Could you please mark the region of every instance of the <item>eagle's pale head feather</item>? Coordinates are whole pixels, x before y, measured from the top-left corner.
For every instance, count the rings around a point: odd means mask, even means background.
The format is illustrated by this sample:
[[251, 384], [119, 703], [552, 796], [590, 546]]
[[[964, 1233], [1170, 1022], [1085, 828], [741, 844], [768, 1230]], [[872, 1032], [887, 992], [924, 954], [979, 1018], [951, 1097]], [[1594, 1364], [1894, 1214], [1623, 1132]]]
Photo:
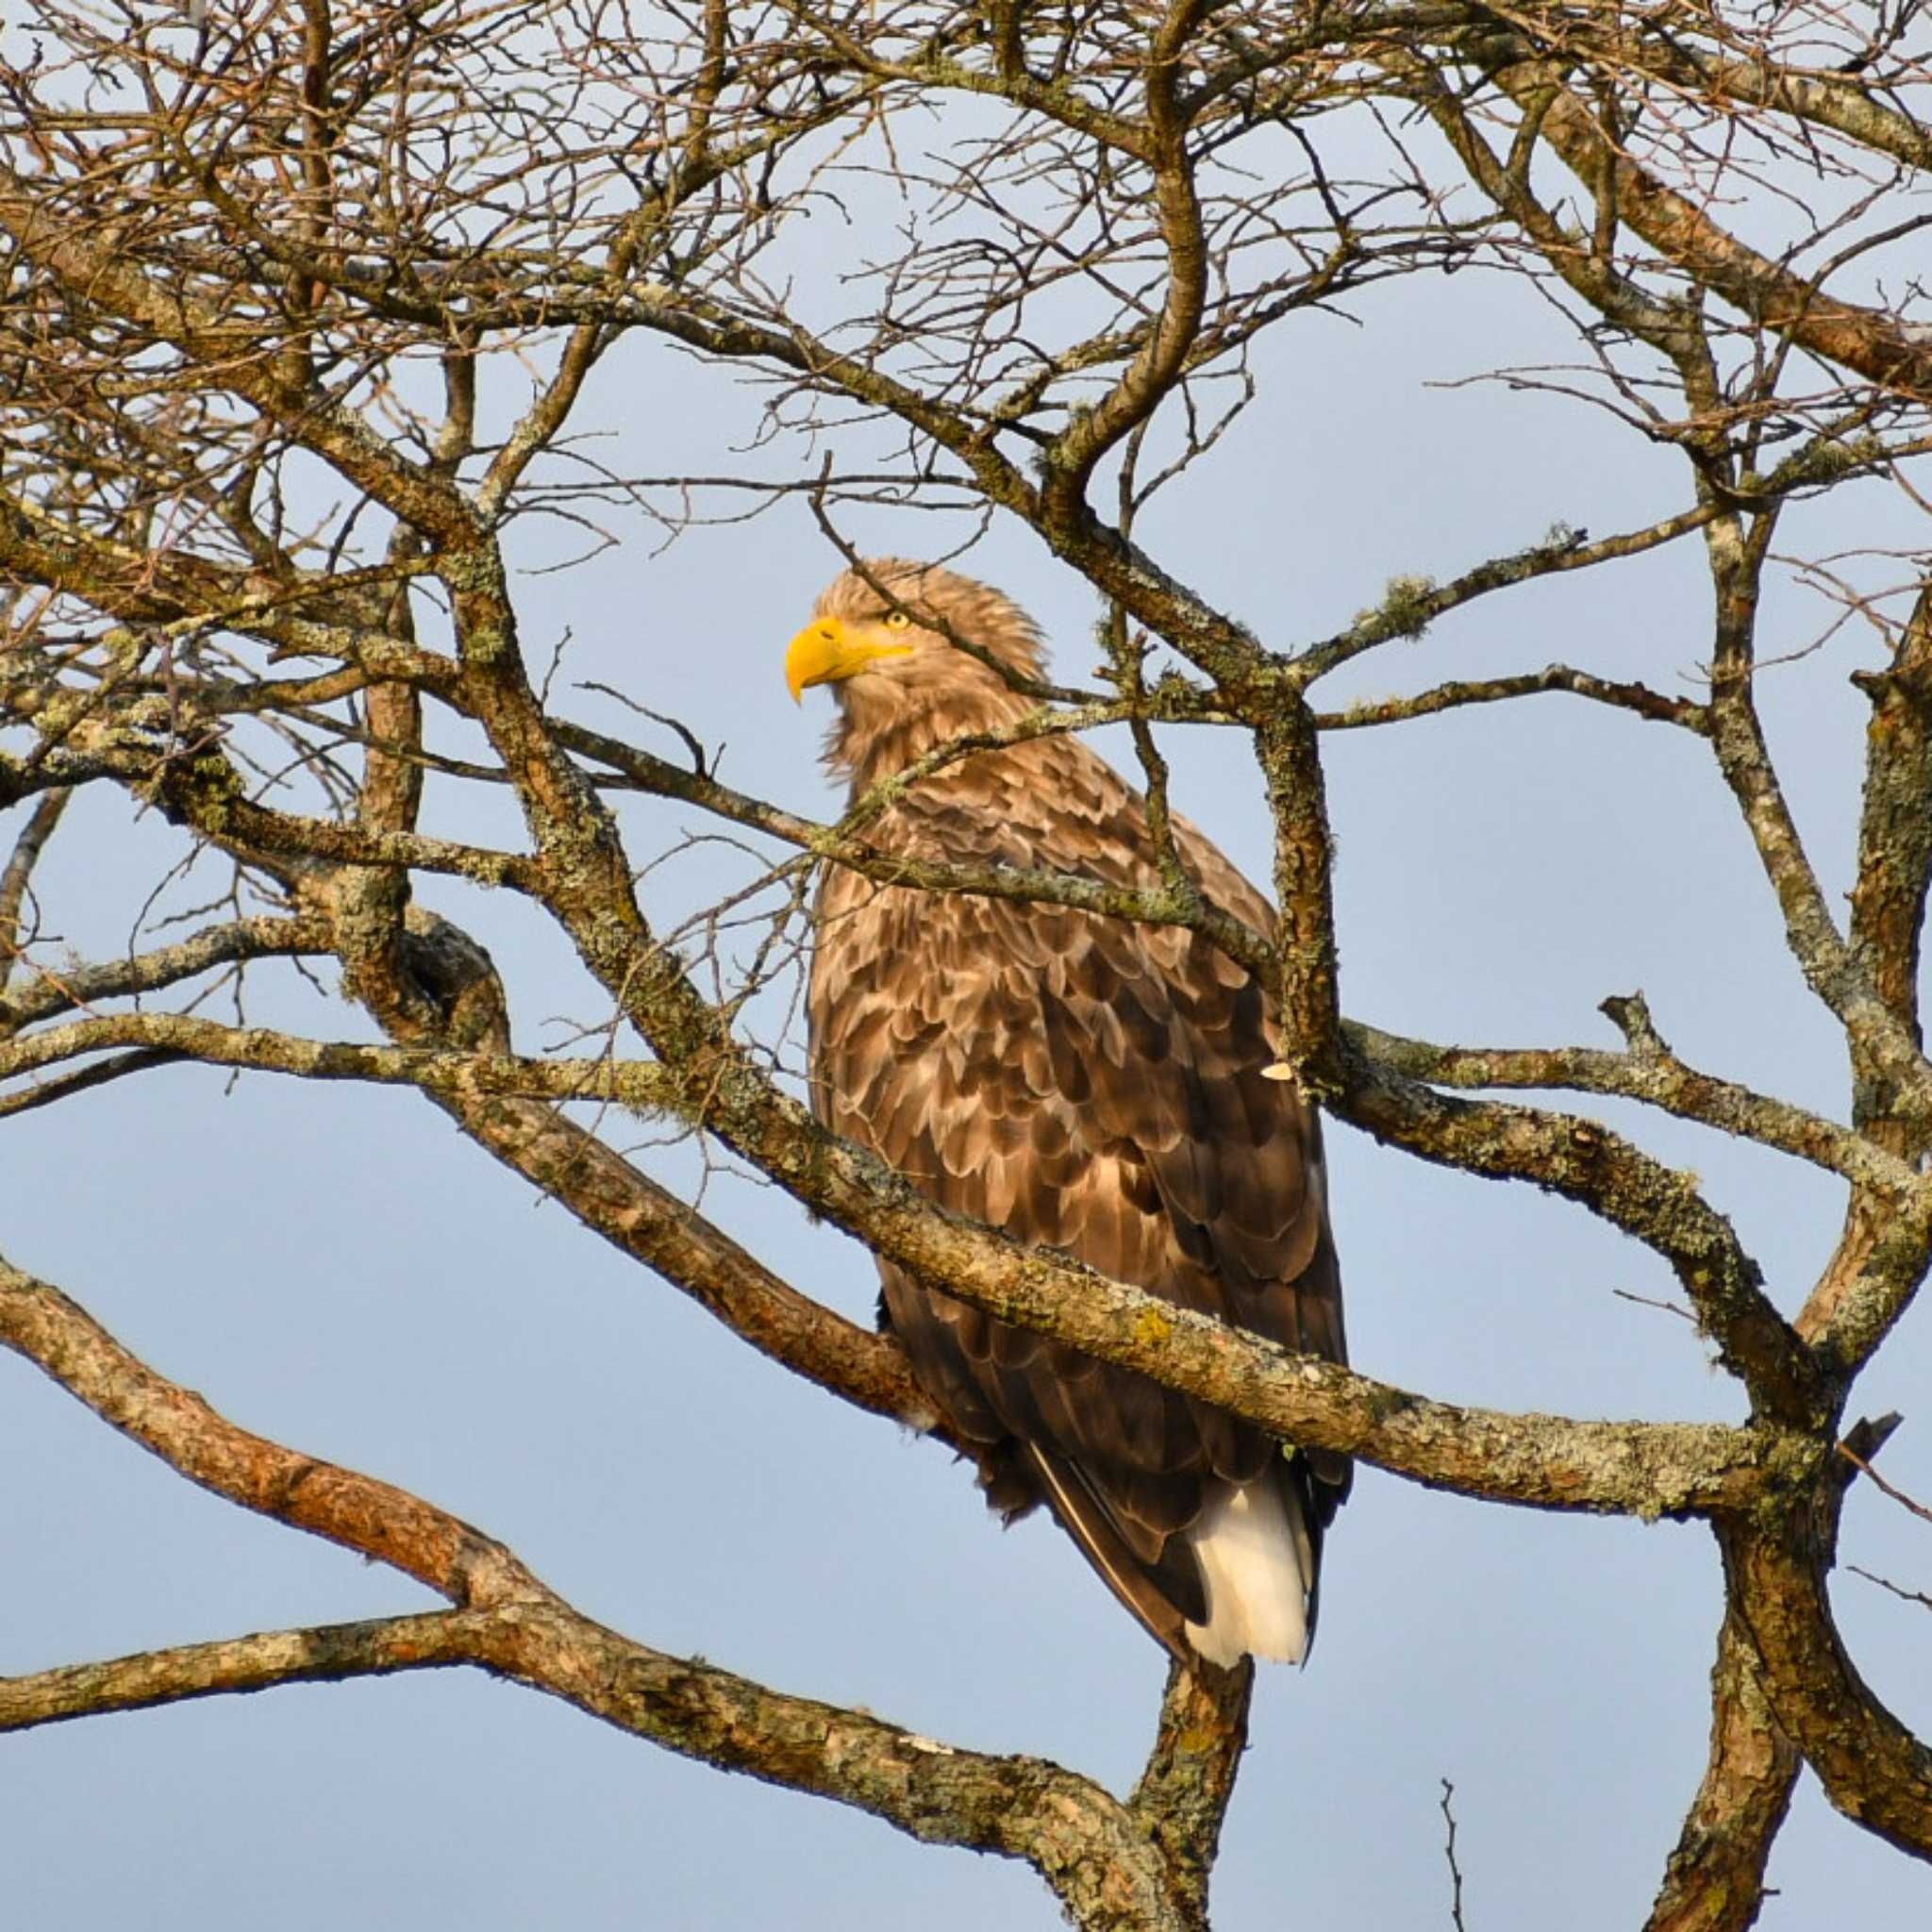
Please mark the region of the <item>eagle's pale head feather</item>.
[[841, 575], [818, 598], [811, 621], [793, 638], [788, 653], [787, 675], [795, 698], [809, 685], [831, 684], [841, 710], [828, 742], [829, 760], [862, 781], [883, 775], [952, 737], [1018, 717], [1038, 702], [1002, 675], [1001, 668], [1026, 681], [1041, 675], [1041, 641], [1038, 628], [1020, 608], [996, 589], [934, 565], [887, 557]]

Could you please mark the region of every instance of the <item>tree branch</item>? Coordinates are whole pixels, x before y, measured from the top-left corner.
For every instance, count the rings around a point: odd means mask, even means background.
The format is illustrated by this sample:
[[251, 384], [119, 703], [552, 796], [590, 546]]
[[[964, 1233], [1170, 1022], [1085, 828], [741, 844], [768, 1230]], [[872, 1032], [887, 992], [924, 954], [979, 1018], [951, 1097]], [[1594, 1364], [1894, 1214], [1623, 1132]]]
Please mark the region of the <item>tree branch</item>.
[[460, 1611], [240, 1639], [0, 1680], [0, 1730], [278, 1684], [472, 1662], [551, 1693], [605, 1721], [692, 1758], [863, 1808], [919, 1839], [1019, 1857], [1039, 1870], [1078, 1924], [1091, 1932], [1199, 1932], [1173, 1899], [1159, 1849], [1127, 1809], [1092, 1783], [1039, 1758], [990, 1757], [929, 1740], [866, 1714], [777, 1692], [704, 1662], [658, 1654], [584, 1618], [491, 1539], [406, 1492], [357, 1473], [309, 1459], [233, 1426], [198, 1397], [154, 1374], [58, 1291], [0, 1262], [0, 1339], [37, 1363], [90, 1407], [193, 1481], [234, 1502], [389, 1563], [453, 1599]]
[[71, 800], [72, 791], [57, 787], [41, 795], [15, 841], [4, 868], [0, 868], [0, 1017], [5, 1015], [7, 985], [21, 954], [21, 921], [33, 872]]
[[1128, 1805], [1129, 1814], [1160, 1848], [1173, 1889], [1191, 1924], [1208, 1926], [1208, 1885], [1246, 1740], [1255, 1665], [1246, 1658], [1230, 1672], [1171, 1660], [1155, 1746]]
[[0, 992], [0, 1041], [32, 1024], [95, 1002], [156, 991], [221, 966], [262, 958], [313, 955], [330, 950], [328, 924], [314, 916], [275, 914], [246, 918], [204, 929], [191, 938], [121, 959], [61, 967], [58, 976], [44, 972], [8, 994]]
[[141, 1653], [103, 1662], [62, 1666], [30, 1674], [0, 1678], [0, 1734], [83, 1718], [156, 1707], [213, 1695], [246, 1693], [292, 1683], [345, 1680], [403, 1671], [475, 1663], [479, 1637], [501, 1614], [501, 1608], [436, 1611], [413, 1616], [250, 1634], [242, 1637]]
[[166, 1380], [127, 1351], [67, 1295], [0, 1259], [0, 1341], [34, 1363], [97, 1415], [199, 1486], [251, 1510], [381, 1560], [461, 1606], [482, 1607], [547, 1596], [543, 1587], [502, 1544], [394, 1487], [283, 1447], [228, 1423], [196, 1394]]
[[[1547, 1507], [1674, 1516], [1741, 1505], [1783, 1456], [1775, 1439], [1717, 1425], [1579, 1422], [1442, 1405], [1280, 1346], [944, 1212], [866, 1153], [808, 1125], [824, 1181], [810, 1191], [872, 1246], [977, 1307], [1244, 1415], [1288, 1441], [1357, 1456], [1433, 1486]], [[485, 1104], [505, 1096], [614, 1100], [708, 1124], [706, 1098], [658, 1063], [528, 1060], [492, 1051], [476, 1054], [313, 1041], [169, 1015], [125, 1014], [58, 1029], [68, 1048], [159, 1044], [214, 1064], [409, 1086], [459, 1102], [458, 1119], [533, 1174], [558, 1174], [571, 1202], [605, 1161], [530, 1113], [488, 1114]], [[916, 1423], [931, 1413], [893, 1374], [884, 1378], [847, 1325], [823, 1308], [773, 1293], [773, 1279], [670, 1201], [605, 1170], [597, 1186], [617, 1195], [609, 1231], [675, 1280], [704, 1284], [706, 1305], [736, 1327], [743, 1307], [757, 1346], [841, 1392], [856, 1361], [864, 1405]], [[0, 1049], [0, 1073], [16, 1070], [50, 1034]]]
[[1764, 1690], [1777, 1721], [1819, 1776], [1827, 1798], [1842, 1814], [1905, 1852], [1932, 1860], [1932, 1750], [1911, 1734], [1868, 1687], [1843, 1649], [1826, 1601], [1824, 1564], [1826, 1559], [1808, 1511], [1755, 1525], [1744, 1519], [1720, 1519], [1717, 1527], [1731, 1601], [1748, 1625], [1762, 1668]]
[[1764, 1876], [1772, 1846], [1786, 1817], [1802, 1759], [1772, 1711], [1747, 1626], [1735, 1605], [1730, 1605], [1721, 1626], [1711, 1678], [1712, 1723], [1708, 1760], [1644, 1932], [1743, 1932], [1756, 1923], [1764, 1898]]
[[1669, 1261], [1727, 1367], [1745, 1383], [1756, 1407], [1802, 1428], [1816, 1426], [1823, 1391], [1815, 1360], [1763, 1291], [1761, 1274], [1726, 1221], [1703, 1199], [1693, 1177], [1671, 1170], [1597, 1123], [1571, 1115], [1494, 1102], [1470, 1102], [1437, 1093], [1356, 1049], [1344, 1047], [1346, 1084], [1333, 1104], [1342, 1116], [1374, 1135], [1438, 1163], [1497, 1178], [1526, 1179], [1572, 1199], [1637, 1238]]
[[1358, 1023], [1346, 1023], [1346, 1037], [1360, 1053], [1407, 1078], [1458, 1089], [1533, 1089], [1562, 1090], [1637, 1099], [1672, 1115], [1786, 1153], [1878, 1191], [1890, 1208], [1921, 1191], [1922, 1177], [1915, 1169], [1859, 1133], [1802, 1108], [1688, 1066], [1657, 1035], [1640, 994], [1605, 1001], [1602, 1008], [1625, 1031], [1631, 1045], [1624, 1054], [1583, 1048], [1505, 1048], [1445, 1046], [1392, 1035]]
[[1889, 388], [1932, 396], [1932, 348], [1922, 330], [1881, 309], [1863, 308], [1825, 295], [1818, 285], [1755, 251], [1716, 224], [1701, 207], [1612, 148], [1596, 118], [1570, 88], [1559, 65], [1541, 58], [1524, 58], [1528, 45], [1517, 37], [1474, 34], [1464, 42], [1492, 81], [1525, 111], [1535, 111], [1542, 138], [1587, 186], [1614, 162], [1618, 215], [1650, 245], [1764, 330], [1787, 337], [1817, 357]]

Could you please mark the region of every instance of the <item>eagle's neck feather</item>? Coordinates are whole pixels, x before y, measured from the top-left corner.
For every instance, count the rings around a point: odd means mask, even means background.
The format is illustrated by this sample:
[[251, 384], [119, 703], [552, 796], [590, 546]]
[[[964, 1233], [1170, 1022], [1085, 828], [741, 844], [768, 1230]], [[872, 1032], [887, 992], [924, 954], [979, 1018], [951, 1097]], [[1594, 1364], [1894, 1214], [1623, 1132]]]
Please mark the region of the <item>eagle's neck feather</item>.
[[1036, 708], [1035, 701], [1010, 689], [990, 672], [967, 658], [973, 673], [909, 685], [885, 678], [855, 678], [841, 692], [841, 713], [825, 744], [826, 765], [849, 777], [855, 797], [939, 747], [959, 738], [1003, 730]]

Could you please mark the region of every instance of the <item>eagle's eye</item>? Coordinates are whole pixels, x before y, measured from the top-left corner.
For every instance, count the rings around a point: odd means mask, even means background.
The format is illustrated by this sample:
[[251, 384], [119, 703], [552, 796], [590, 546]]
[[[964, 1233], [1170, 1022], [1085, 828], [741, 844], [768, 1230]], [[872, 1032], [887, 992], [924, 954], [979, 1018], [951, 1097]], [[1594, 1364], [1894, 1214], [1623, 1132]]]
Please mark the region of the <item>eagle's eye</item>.
[[885, 627], [893, 630], [902, 630], [910, 626], [911, 621], [909, 614], [903, 610], [894, 610], [888, 613], [883, 620]]

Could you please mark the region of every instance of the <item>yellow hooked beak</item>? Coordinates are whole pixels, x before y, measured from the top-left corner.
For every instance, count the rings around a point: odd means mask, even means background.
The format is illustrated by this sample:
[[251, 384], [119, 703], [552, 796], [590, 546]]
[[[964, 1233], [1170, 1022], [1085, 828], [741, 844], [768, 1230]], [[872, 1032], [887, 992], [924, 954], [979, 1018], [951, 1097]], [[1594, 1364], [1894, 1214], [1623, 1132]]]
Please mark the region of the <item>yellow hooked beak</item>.
[[837, 617], [814, 620], [795, 635], [789, 647], [786, 663], [787, 682], [795, 702], [802, 703], [802, 692], [806, 687], [849, 678], [877, 658], [910, 654], [914, 646], [885, 641], [876, 625], [850, 625]]

